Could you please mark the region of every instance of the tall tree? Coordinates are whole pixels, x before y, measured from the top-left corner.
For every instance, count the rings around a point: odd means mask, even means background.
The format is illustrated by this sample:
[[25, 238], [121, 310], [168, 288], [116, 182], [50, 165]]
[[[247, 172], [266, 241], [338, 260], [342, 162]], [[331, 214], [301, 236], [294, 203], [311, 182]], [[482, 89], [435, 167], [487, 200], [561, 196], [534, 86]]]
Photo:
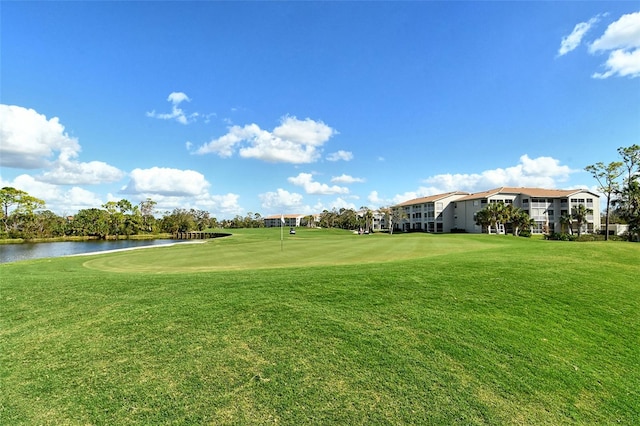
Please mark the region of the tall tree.
[[616, 193], [619, 191], [619, 185], [617, 179], [623, 174], [623, 162], [611, 162], [606, 165], [602, 162], [595, 163], [597, 164], [587, 166], [585, 170], [591, 173], [593, 177], [597, 180], [599, 186], [599, 190], [605, 195], [606, 199], [605, 240], [609, 240], [609, 215], [612, 197]]
[[44, 208], [45, 204], [43, 200], [37, 198], [30, 195], [26, 192], [12, 187], [3, 187], [0, 191], [0, 204], [2, 208], [2, 218], [4, 226], [4, 230], [7, 234], [9, 231], [10, 218], [11, 214], [23, 214], [32, 215], [36, 209]]
[[628, 236], [629, 241], [633, 241], [636, 237], [640, 242], [640, 145], [635, 144], [629, 147], [624, 147], [618, 148], [618, 152], [622, 158], [627, 175], [623, 182], [623, 186], [619, 193], [616, 202], [617, 206], [616, 212], [629, 225]]
[[150, 198], [147, 199], [139, 203], [140, 211], [142, 218], [142, 223], [145, 231], [149, 232], [153, 231], [153, 227], [156, 221], [154, 216], [155, 210], [155, 206], [158, 204]]

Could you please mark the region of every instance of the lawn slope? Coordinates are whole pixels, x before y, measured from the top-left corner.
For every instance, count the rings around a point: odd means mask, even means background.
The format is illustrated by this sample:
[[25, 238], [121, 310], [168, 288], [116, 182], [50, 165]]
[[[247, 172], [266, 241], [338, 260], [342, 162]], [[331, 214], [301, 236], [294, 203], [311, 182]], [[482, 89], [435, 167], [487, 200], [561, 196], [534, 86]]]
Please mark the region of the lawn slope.
[[265, 229], [201, 244], [81, 257], [22, 262], [0, 266], [0, 424], [487, 424], [636, 423], [640, 417], [640, 246], [627, 243], [569, 243], [483, 235], [385, 235], [359, 236], [331, 231], [303, 232], [280, 245], [280, 233]]

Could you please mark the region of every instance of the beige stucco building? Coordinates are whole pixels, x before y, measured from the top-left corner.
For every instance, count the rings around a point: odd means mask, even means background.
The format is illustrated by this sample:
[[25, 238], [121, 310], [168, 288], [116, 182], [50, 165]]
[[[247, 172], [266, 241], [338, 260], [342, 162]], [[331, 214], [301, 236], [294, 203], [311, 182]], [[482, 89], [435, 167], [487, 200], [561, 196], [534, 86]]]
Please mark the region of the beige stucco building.
[[447, 193], [413, 199], [394, 206], [396, 208], [402, 208], [404, 211], [404, 218], [396, 225], [400, 230], [407, 231], [442, 232], [450, 232], [455, 226], [455, 213], [453, 203], [457, 200], [468, 195], [467, 192], [456, 191]]
[[[473, 233], [478, 233], [482, 232], [481, 226], [476, 223], [476, 213], [490, 203], [502, 202], [524, 210], [537, 224], [531, 229], [531, 233], [540, 234], [546, 232], [561, 232], [561, 216], [571, 214], [572, 209], [581, 204], [593, 211], [588, 216], [581, 232], [591, 233], [600, 232], [600, 199], [598, 194], [585, 189], [578, 189], [564, 190], [518, 187], [502, 187], [467, 195], [456, 200], [454, 206], [454, 219], [453, 228]], [[573, 227], [573, 232], [577, 232], [577, 225], [574, 220]]]
[[[287, 215], [274, 215], [263, 218], [265, 227], [278, 227], [282, 226], [287, 227], [299, 227], [302, 220], [307, 216], [296, 214], [289, 214]], [[281, 222], [284, 218], [284, 224]]]
[[[409, 200], [393, 207], [404, 209], [404, 217], [395, 227], [405, 231], [450, 232], [457, 230], [472, 233], [482, 233], [482, 227], [476, 223], [476, 213], [491, 203], [499, 203], [510, 204], [525, 211], [535, 222], [535, 226], [531, 229], [531, 233], [561, 232], [560, 216], [570, 214], [572, 209], [581, 204], [592, 210], [581, 232], [592, 233], [600, 231], [600, 198], [596, 193], [583, 189], [562, 190], [519, 187], [502, 187], [471, 194], [457, 191]], [[573, 222], [573, 232], [577, 232], [577, 224]], [[505, 232], [503, 227], [499, 230]]]

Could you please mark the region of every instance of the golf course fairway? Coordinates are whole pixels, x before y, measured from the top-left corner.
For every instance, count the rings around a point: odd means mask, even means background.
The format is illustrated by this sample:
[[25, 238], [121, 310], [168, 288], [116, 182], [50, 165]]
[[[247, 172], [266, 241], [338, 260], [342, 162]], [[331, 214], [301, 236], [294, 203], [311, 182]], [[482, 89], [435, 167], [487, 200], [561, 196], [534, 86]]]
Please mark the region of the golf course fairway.
[[340, 230], [300, 229], [294, 236], [277, 229], [232, 230], [232, 236], [195, 244], [0, 264], [0, 424], [136, 425], [393, 424], [638, 424], [640, 414], [640, 245], [626, 242], [563, 242], [503, 235], [357, 234]]

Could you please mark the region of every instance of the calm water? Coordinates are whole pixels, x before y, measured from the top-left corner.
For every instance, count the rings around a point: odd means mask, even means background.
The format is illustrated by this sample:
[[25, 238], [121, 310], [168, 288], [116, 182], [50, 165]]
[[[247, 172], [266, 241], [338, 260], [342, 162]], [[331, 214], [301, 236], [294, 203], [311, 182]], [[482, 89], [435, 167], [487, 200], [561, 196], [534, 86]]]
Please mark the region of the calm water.
[[0, 245], [0, 263], [5, 263], [23, 260], [54, 257], [121, 249], [176, 243], [181, 241], [166, 239], [158, 239], [156, 240], [133, 240], [99, 241], [65, 242], [33, 243], [9, 244]]

